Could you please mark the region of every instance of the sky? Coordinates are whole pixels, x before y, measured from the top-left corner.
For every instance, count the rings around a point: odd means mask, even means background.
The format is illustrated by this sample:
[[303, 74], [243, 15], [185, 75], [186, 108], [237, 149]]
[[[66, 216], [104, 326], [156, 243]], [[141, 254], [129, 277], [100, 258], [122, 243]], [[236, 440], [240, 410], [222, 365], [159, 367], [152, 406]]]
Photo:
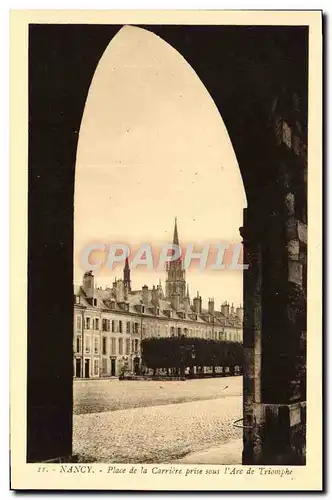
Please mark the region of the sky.
[[[177, 216], [180, 243], [185, 249], [190, 242], [198, 249], [207, 244], [240, 242], [239, 228], [242, 224], [243, 210], [247, 203], [238, 164], [228, 134], [218, 110], [206, 89], [192, 68], [178, 52], [156, 35], [141, 28], [125, 25], [111, 41], [100, 60], [91, 83], [81, 123], [76, 160], [74, 240], [74, 282], [80, 285], [84, 271], [81, 252], [95, 244], [107, 245], [117, 243], [127, 244], [132, 250], [131, 259], [141, 244], [148, 244], [154, 249], [172, 241], [174, 220]], [[235, 304], [242, 303], [242, 270], [200, 270], [195, 265], [186, 272], [192, 297], [198, 290], [206, 304], [209, 297], [214, 297], [216, 306], [226, 300]], [[132, 287], [137, 289], [146, 284], [150, 286], [166, 279], [166, 274], [157, 269], [148, 270], [142, 265], [131, 271]], [[104, 265], [94, 273], [97, 286], [110, 285], [115, 277], [122, 277], [122, 262], [111, 270]]]

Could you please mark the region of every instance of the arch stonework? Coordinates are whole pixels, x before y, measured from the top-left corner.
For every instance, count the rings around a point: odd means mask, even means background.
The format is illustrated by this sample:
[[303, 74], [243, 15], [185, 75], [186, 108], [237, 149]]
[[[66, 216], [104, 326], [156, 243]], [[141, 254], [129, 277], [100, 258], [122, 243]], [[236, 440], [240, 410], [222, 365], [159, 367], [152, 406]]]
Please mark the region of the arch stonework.
[[[146, 27], [172, 45], [187, 59], [210, 93], [226, 125], [241, 171], [248, 203], [241, 232], [248, 269], [244, 274], [243, 464], [303, 464], [305, 459], [306, 339], [307, 172], [306, 105], [307, 99], [306, 28], [278, 28], [285, 31], [279, 35], [276, 28], [224, 27], [189, 26], [185, 27], [169, 26]], [[29, 217], [36, 226], [60, 196], [65, 207], [60, 214], [55, 214], [56, 225], [38, 236], [38, 245], [42, 245], [47, 237], [48, 248], [42, 255], [30, 240], [29, 310], [40, 310], [38, 319], [32, 313], [29, 321], [28, 374], [28, 461], [51, 459], [71, 454], [72, 382], [72, 237], [73, 233], [72, 212], [75, 155], [79, 125], [89, 84], [98, 61], [110, 38], [110, 27], [99, 27], [96, 43], [91, 47], [89, 35], [97, 34], [97, 27], [79, 26], [73, 31], [61, 25], [53, 28], [51, 43], [46, 27], [32, 28], [30, 32], [31, 65], [36, 54], [54, 69], [66, 74], [66, 96], [72, 96], [65, 103], [67, 113], [65, 127], [61, 132], [42, 131], [53, 136], [53, 148], [40, 152], [38, 123], [44, 123], [43, 95], [38, 87], [31, 87], [30, 100], [31, 125], [30, 129], [31, 145], [29, 155], [30, 189], [36, 175], [45, 174], [44, 163], [48, 159], [51, 166], [50, 178], [57, 172], [57, 187], [51, 187], [53, 181], [40, 187], [34, 184], [34, 205], [29, 207]], [[60, 88], [53, 88], [52, 75], [38, 74], [46, 65], [31, 66], [30, 79], [42, 78], [46, 96], [61, 110]], [[62, 269], [62, 279], [58, 289], [56, 309], [48, 301], [48, 284], [32, 272], [37, 259], [39, 268], [44, 265], [49, 271], [49, 279], [59, 283], [58, 274]], [[61, 162], [51, 157], [55, 144], [62, 145], [61, 133], [72, 138]], [[50, 317], [54, 318], [50, 328], [56, 335], [56, 342], [45, 341], [44, 322]], [[77, 45], [86, 55], [85, 60], [77, 58]], [[72, 68], [62, 61], [76, 61]], [[59, 251], [59, 241], [66, 241]], [[49, 258], [55, 262], [50, 270]], [[57, 355], [61, 355], [61, 372]], [[48, 364], [38, 362], [42, 356]], [[61, 130], [61, 117], [56, 126]], [[121, 27], [113, 27], [113, 34]]]

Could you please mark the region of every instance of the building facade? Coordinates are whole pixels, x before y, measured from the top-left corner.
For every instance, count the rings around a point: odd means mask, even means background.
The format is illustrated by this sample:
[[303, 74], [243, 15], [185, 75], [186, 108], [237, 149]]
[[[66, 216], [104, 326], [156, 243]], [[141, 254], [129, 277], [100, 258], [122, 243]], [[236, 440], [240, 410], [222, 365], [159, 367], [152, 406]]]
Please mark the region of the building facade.
[[[128, 259], [126, 259], [122, 279], [113, 281], [112, 288], [101, 288], [95, 286], [93, 273], [89, 271], [84, 274], [82, 286], [76, 287], [74, 291], [74, 328], [73, 345], [74, 355], [74, 378], [97, 378], [118, 376], [123, 368], [136, 373], [141, 369], [141, 342], [144, 338], [178, 336], [184, 335], [188, 337], [242, 342], [243, 308], [231, 306], [226, 302], [221, 305], [220, 310], [215, 310], [214, 299], [208, 299], [208, 309], [202, 308], [202, 297], [198, 294], [191, 300], [181, 259], [168, 263], [165, 293], [160, 282], [150, 289], [145, 285], [139, 290], [132, 290], [130, 269]], [[179, 245], [177, 224], [175, 220], [173, 243]]]

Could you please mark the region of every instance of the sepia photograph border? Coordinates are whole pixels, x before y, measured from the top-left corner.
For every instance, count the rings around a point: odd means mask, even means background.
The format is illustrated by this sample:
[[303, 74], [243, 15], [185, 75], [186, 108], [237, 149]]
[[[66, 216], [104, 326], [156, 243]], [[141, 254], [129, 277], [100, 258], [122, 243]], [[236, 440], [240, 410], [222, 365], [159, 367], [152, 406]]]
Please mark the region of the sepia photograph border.
[[[322, 11], [108, 11], [52, 10], [32, 11], [11, 11], [10, 55], [11, 69], [10, 97], [11, 133], [10, 141], [11, 171], [11, 328], [10, 351], [11, 489], [38, 490], [114, 490], [239, 491], [262, 490], [294, 491], [321, 490], [323, 469], [323, 375], [322, 256], [323, 247], [322, 230], [323, 193], [322, 188], [323, 163], [322, 62]], [[273, 470], [282, 468], [273, 466], [237, 466], [238, 473], [231, 475], [226, 473], [223, 465], [212, 467], [221, 469], [219, 475], [185, 475], [187, 465], [176, 465], [184, 473], [170, 476], [152, 474], [153, 464], [136, 464], [137, 473], [129, 474], [130, 464], [126, 464], [126, 473], [109, 474], [107, 464], [90, 464], [96, 468], [96, 473], [86, 474], [65, 474], [61, 472], [61, 464], [53, 464], [46, 474], [41, 473], [37, 463], [26, 463], [26, 437], [27, 335], [27, 275], [28, 230], [27, 226], [28, 186], [28, 30], [30, 23], [77, 24], [127, 24], [248, 25], [309, 26], [308, 80], [309, 85], [308, 108], [308, 242], [307, 335], [307, 432], [306, 465], [287, 467], [292, 473], [274, 474]], [[202, 470], [209, 469], [208, 465], [196, 465]], [[142, 465], [148, 472], [139, 473]]]

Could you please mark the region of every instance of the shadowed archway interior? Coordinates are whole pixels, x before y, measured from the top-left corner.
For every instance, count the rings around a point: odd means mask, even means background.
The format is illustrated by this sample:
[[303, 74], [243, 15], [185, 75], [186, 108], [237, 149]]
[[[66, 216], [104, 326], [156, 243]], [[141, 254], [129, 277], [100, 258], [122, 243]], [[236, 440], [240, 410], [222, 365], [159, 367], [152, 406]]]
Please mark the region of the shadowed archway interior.
[[[245, 361], [244, 374], [244, 413], [245, 421], [243, 463], [303, 463], [305, 424], [306, 238], [307, 32], [307, 27], [171, 26], [144, 26], [174, 47], [189, 63], [208, 90], [224, 121], [234, 148], [246, 191], [248, 206], [245, 212], [242, 233], [247, 258], [251, 267], [244, 281], [244, 303], [245, 313], [244, 336]], [[73, 207], [76, 149], [82, 114], [91, 80], [101, 55], [121, 26], [93, 25], [29, 25], [29, 140], [28, 343], [28, 438], [27, 460], [38, 461], [71, 455], [72, 413], [72, 359]]]

